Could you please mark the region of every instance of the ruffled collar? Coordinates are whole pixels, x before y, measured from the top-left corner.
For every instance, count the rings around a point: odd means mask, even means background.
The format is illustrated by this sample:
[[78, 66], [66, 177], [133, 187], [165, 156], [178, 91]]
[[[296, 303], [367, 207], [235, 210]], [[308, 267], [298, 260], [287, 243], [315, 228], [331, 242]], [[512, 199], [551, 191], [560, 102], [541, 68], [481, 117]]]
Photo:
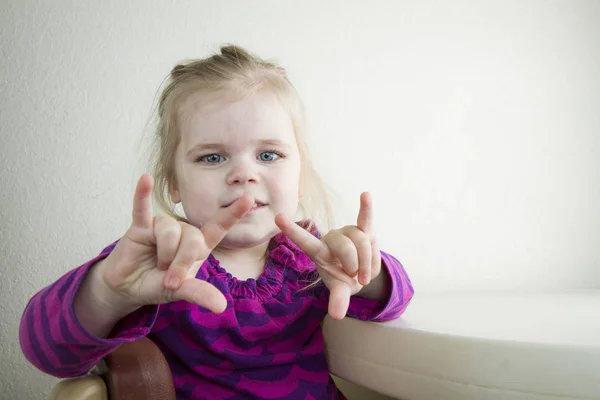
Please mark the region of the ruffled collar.
[[[302, 274], [308, 273], [315, 270], [313, 261], [295, 244], [290, 240], [288, 236], [280, 232], [271, 239], [267, 251], [267, 257], [263, 273], [256, 279], [251, 278], [246, 280], [241, 280], [233, 276], [224, 269], [216, 258], [211, 253], [207, 260], [207, 271], [210, 276], [214, 276], [227, 283], [233, 297], [244, 298], [257, 298], [264, 301], [279, 293], [282, 287], [287, 268], [291, 268]], [[309, 225], [309, 221], [303, 221], [296, 223], [306, 229]], [[315, 228], [311, 228], [311, 232], [318, 238], [319, 234]]]

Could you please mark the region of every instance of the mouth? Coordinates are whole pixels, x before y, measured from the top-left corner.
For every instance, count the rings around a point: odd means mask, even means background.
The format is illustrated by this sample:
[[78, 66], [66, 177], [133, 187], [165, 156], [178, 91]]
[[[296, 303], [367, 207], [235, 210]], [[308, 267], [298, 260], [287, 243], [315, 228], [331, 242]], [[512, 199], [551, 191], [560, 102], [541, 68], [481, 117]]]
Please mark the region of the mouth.
[[[260, 208], [268, 205], [268, 203], [264, 203], [259, 201], [255, 201], [254, 206], [253, 204], [252, 210]], [[226, 208], [230, 206], [236, 201], [239, 199], [236, 199], [220, 207], [222, 208]]]
[[255, 204], [253, 206], [251, 210], [253, 210], [261, 208], [269, 204], [265, 204], [260, 202], [255, 202]]

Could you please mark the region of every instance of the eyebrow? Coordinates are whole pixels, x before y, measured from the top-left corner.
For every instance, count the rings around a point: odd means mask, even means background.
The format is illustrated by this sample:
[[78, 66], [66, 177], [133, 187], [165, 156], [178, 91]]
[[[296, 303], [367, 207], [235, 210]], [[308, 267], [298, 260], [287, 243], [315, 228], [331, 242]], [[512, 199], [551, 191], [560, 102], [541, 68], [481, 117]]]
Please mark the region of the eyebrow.
[[[193, 152], [197, 151], [210, 150], [222, 150], [225, 146], [221, 143], [200, 143], [193, 146], [187, 151], [186, 156]], [[269, 145], [281, 147], [290, 147], [287, 144], [276, 139], [264, 139], [260, 140], [256, 140], [252, 142], [259, 145]]]

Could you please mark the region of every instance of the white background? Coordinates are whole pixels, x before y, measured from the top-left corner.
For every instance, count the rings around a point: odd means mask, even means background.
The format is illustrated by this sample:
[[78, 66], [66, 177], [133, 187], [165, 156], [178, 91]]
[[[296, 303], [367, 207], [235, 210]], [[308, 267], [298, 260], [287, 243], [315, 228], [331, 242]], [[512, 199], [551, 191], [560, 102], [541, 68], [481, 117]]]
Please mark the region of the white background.
[[18, 323], [27, 301], [36, 291], [97, 254], [103, 246], [121, 236], [129, 224], [132, 188], [147, 159], [142, 134], [151, 134], [146, 126], [158, 87], [176, 61], [208, 56], [223, 43], [234, 43], [286, 67], [308, 110], [312, 151], [318, 168], [337, 196], [334, 200], [339, 225], [355, 222], [360, 191], [373, 191], [381, 247], [399, 258], [407, 268], [417, 292], [444, 290], [553, 290], [561, 288], [600, 288], [600, 1], [295, 1], [62, 1], [5, 0], [0, 3], [0, 268], [2, 369], [0, 373], [1, 399], [41, 399], [55, 382], [26, 363], [18, 343]]

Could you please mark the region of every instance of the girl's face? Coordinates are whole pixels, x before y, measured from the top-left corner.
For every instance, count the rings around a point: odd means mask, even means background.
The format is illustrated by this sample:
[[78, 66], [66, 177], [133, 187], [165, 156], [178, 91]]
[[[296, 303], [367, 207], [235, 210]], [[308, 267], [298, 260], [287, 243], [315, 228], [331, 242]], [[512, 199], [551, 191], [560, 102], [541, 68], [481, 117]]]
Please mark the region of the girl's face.
[[178, 119], [181, 138], [175, 157], [176, 182], [171, 191], [171, 197], [174, 202], [181, 202], [189, 223], [199, 228], [221, 210], [246, 193], [252, 195], [256, 201], [255, 208], [230, 230], [219, 246], [229, 248], [251, 248], [271, 239], [279, 230], [273, 221], [278, 212], [294, 219], [298, 205], [301, 161], [290, 116], [285, 110], [274, 93], [262, 91], [236, 102], [218, 102], [219, 107], [215, 107], [214, 95], [202, 94], [193, 94], [184, 101], [179, 111]]

